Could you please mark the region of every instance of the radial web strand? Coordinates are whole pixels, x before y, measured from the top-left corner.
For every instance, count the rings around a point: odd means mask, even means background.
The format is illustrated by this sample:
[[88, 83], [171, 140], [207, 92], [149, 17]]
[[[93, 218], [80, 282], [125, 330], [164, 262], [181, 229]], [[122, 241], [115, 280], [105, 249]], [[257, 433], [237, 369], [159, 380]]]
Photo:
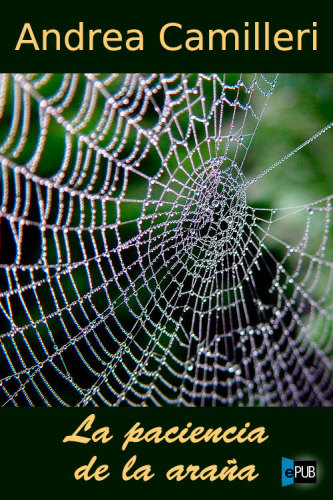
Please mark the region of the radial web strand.
[[331, 406], [332, 398], [332, 195], [304, 204], [274, 208], [249, 203], [250, 191], [279, 169], [282, 177], [290, 159], [331, 133], [331, 122], [304, 138], [293, 150], [283, 151], [273, 164], [254, 174], [247, 164], [272, 96], [280, 90], [276, 75], [160, 74], [14, 74], [3, 74], [0, 80], [0, 404], [6, 406], [111, 406]]

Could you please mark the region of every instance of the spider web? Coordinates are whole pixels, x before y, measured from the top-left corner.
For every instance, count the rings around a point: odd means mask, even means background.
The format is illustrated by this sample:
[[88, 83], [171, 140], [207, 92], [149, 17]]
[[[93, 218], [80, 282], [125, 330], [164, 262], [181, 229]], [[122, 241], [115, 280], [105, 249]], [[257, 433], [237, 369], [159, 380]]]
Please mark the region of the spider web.
[[275, 209], [249, 206], [248, 191], [275, 168], [287, 168], [279, 165], [329, 129], [330, 124], [255, 177], [248, 175], [245, 158], [272, 92], [276, 91], [277, 77], [270, 75], [150, 75], [3, 74], [0, 83], [1, 142], [0, 341], [1, 405], [44, 405], [221, 406], [316, 406], [332, 404], [332, 291], [331, 196], [309, 204]]

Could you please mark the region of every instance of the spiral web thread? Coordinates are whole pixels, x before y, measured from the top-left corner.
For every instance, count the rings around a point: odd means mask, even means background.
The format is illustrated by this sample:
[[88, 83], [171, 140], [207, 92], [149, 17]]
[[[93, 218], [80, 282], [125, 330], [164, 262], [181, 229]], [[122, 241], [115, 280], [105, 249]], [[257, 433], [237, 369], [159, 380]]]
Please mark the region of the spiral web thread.
[[[331, 230], [331, 196], [308, 205], [276, 209], [254, 208], [247, 203], [247, 190], [271, 170], [330, 128], [331, 124], [253, 179], [246, 176], [246, 155], [278, 78], [271, 75], [152, 75], [3, 74], [0, 82], [1, 238], [0, 245], [1, 405], [48, 405], [217, 406], [221, 405], [256, 406], [330, 406], [332, 402], [332, 268], [328, 242]], [[290, 220], [296, 220], [300, 234], [291, 238], [286, 229]]]

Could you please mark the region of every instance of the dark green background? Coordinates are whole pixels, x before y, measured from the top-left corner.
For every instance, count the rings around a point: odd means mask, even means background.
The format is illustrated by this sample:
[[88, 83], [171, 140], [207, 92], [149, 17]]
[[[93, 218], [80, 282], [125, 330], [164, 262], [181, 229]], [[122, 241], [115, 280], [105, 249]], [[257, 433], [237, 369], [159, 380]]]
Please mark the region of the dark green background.
[[[3, 409], [1, 411], [1, 454], [2, 458], [1, 475], [1, 484], [12, 489], [13, 498], [71, 498], [70, 491], [77, 498], [112, 498], [120, 494], [125, 498], [155, 498], [162, 494], [167, 494], [169, 498], [277, 498], [290, 499], [331, 498], [332, 486], [331, 458], [332, 442], [332, 411], [328, 408], [282, 408], [170, 409], [101, 408], [95, 409], [54, 408], [50, 409]], [[248, 420], [252, 428], [263, 425], [270, 437], [263, 443], [205, 443], [191, 444], [141, 443], [129, 444], [125, 451], [121, 451], [124, 435], [138, 420], [145, 429], [161, 425], [165, 430], [176, 425], [182, 427], [192, 421], [193, 427], [202, 425], [208, 428], [237, 426], [242, 427]], [[214, 464], [225, 466], [227, 459], [236, 458], [240, 468], [249, 464], [255, 464], [260, 476], [252, 482], [242, 481], [191, 481], [187, 479], [181, 482], [165, 480], [165, 472], [171, 467], [178, 464], [197, 464], [203, 467]], [[293, 485], [281, 488], [281, 456], [293, 459], [312, 459], [317, 461], [319, 479], [317, 485]], [[91, 413], [95, 413], [96, 417], [92, 430], [108, 425], [114, 437], [109, 443], [62, 443], [63, 438], [74, 431], [79, 424]], [[76, 481], [73, 475], [76, 468], [89, 462], [95, 454], [98, 458], [98, 465], [109, 464], [111, 475], [104, 481]], [[136, 453], [138, 465], [151, 464], [155, 476], [150, 482], [136, 481], [122, 482], [121, 474], [124, 464]]]
[[[322, 4], [314, 4], [312, 8], [305, 4], [294, 4], [290, 2], [259, 5], [253, 2], [236, 2], [208, 1], [202, 2], [166, 1], [86, 2], [59, 2], [7, 3], [0, 22], [1, 71], [16, 71], [29, 72], [33, 71], [70, 72], [88, 71], [93, 72], [155, 72], [180, 71], [222, 72], [255, 71], [268, 72], [283, 71], [322, 72], [333, 71], [332, 48], [332, 18]], [[313, 52], [309, 43], [304, 43], [304, 50], [283, 52], [273, 48], [269, 51], [211, 51], [207, 50], [191, 52], [184, 50], [170, 53], [161, 47], [159, 41], [159, 33], [162, 26], [169, 22], [177, 22], [183, 25], [184, 34], [187, 29], [195, 28], [207, 33], [208, 29], [238, 29], [242, 33], [245, 20], [251, 24], [255, 21], [264, 22], [269, 20], [272, 31], [284, 28], [292, 30], [311, 28], [314, 20], [318, 22], [318, 50]], [[65, 50], [59, 52], [52, 50], [35, 52], [32, 46], [23, 46], [19, 52], [14, 50], [24, 23], [30, 22], [38, 40], [41, 40], [41, 30], [54, 28], [64, 33], [69, 29], [78, 28], [79, 21], [84, 21], [86, 29], [117, 29], [123, 32], [132, 28], [140, 29], [144, 34], [145, 47], [143, 51], [130, 52], [123, 50], [116, 52], [106, 51], [100, 43], [93, 52], [88, 50], [72, 52]]]

